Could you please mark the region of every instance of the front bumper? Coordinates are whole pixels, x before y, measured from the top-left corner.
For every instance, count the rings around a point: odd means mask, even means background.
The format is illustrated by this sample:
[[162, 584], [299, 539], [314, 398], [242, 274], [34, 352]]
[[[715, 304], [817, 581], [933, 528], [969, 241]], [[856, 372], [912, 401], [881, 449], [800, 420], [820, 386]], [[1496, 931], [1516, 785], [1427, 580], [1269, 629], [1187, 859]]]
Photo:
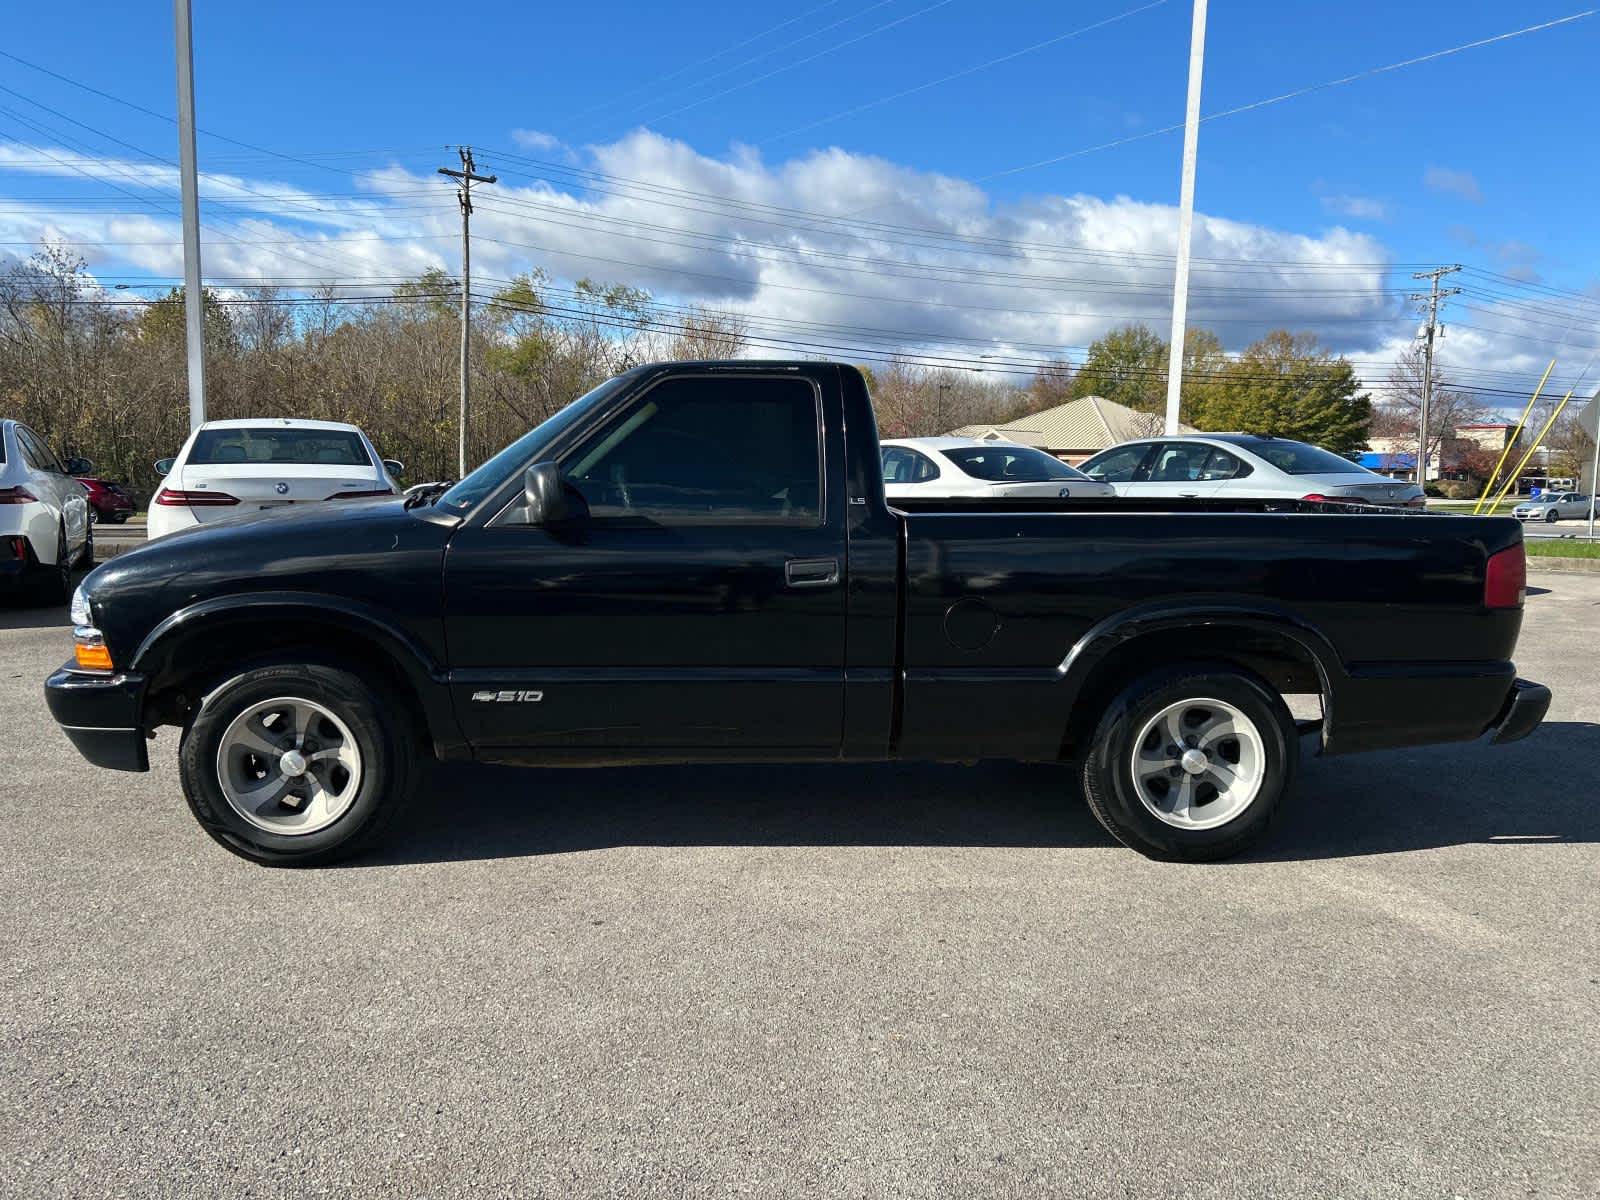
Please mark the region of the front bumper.
[[1534, 731], [1545, 717], [1553, 695], [1547, 687], [1519, 678], [1515, 682], [1502, 710], [1490, 727], [1493, 744], [1503, 744], [1520, 740]]
[[148, 771], [147, 741], [140, 719], [146, 677], [132, 672], [99, 673], [80, 671], [70, 662], [52, 674], [45, 683], [45, 698], [52, 715], [83, 757], [93, 765], [125, 771]]

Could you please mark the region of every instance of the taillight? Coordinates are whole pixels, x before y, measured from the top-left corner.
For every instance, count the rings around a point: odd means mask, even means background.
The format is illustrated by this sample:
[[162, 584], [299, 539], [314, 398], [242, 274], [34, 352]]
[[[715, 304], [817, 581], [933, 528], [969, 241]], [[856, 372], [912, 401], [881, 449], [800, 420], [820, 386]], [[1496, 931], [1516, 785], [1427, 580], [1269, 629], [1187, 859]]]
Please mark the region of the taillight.
[[1356, 496], [1329, 496], [1317, 493], [1312, 493], [1301, 497], [1302, 501], [1311, 502], [1346, 504], [1364, 504], [1368, 502], [1362, 497]]
[[37, 498], [25, 488], [20, 486], [0, 489], [0, 504], [23, 504], [36, 502]]
[[393, 491], [389, 488], [382, 488], [373, 490], [360, 490], [346, 491], [330, 495], [326, 499], [333, 500], [361, 498], [379, 496], [393, 496]]
[[226, 493], [218, 492], [170, 489], [163, 487], [158, 492], [154, 499], [153, 503], [160, 506], [185, 507], [228, 506], [237, 505], [240, 501], [235, 497]]
[[27, 556], [27, 546], [25, 536], [13, 536], [6, 539], [5, 543], [11, 555], [18, 560], [25, 560]]
[[1514, 608], [1524, 605], [1526, 589], [1526, 558], [1524, 544], [1520, 543], [1489, 556], [1486, 567], [1484, 589], [1484, 606], [1491, 609]]

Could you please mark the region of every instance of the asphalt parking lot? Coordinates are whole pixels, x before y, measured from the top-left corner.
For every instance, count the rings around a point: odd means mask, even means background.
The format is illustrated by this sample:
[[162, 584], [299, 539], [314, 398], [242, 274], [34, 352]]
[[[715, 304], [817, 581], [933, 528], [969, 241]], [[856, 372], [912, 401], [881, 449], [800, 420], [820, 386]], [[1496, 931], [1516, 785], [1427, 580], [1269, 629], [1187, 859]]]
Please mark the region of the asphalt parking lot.
[[39, 684], [68, 653], [63, 611], [0, 610], [0, 774], [7, 802], [0, 860], [6, 950], [0, 996], [0, 1195], [339, 1195], [1097, 1197], [1591, 1197], [1600, 1192], [1600, 680], [1600, 577], [1534, 574], [1519, 667], [1556, 691], [1547, 726], [1513, 747], [1470, 745], [1307, 763], [1298, 804], [1265, 854], [1209, 868], [1151, 864], [1113, 845], [1091, 820], [1062, 770], [1018, 765], [590, 770], [433, 769], [425, 800], [381, 857], [319, 871], [269, 872], [224, 854], [192, 823], [178, 791], [170, 732], [154, 743], [149, 775], [107, 773], [84, 766], [47, 716]]

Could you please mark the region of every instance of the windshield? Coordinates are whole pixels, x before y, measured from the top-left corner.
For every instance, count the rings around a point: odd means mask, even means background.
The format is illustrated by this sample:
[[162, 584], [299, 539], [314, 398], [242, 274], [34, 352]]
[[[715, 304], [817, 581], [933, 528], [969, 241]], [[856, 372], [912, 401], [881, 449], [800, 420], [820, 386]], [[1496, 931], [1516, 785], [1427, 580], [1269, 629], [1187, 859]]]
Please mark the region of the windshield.
[[1331, 474], [1375, 474], [1355, 463], [1331, 452], [1312, 445], [1293, 441], [1275, 441], [1239, 442], [1240, 447], [1259, 457], [1283, 472], [1294, 475]]
[[1063, 479], [1085, 480], [1086, 476], [1043, 451], [1027, 447], [986, 445], [984, 446], [943, 448], [941, 452], [969, 476], [989, 482], [1041, 482]]
[[628, 376], [619, 376], [606, 381], [563, 408], [493, 456], [443, 493], [436, 502], [436, 508], [456, 514], [465, 513], [479, 503], [503, 483], [510, 473], [536, 461], [540, 452], [615, 392]]
[[216, 465], [239, 464], [264, 465], [287, 464], [349, 466], [370, 466], [371, 461], [359, 435], [354, 431], [276, 427], [204, 428], [197, 436], [187, 459], [188, 465]]

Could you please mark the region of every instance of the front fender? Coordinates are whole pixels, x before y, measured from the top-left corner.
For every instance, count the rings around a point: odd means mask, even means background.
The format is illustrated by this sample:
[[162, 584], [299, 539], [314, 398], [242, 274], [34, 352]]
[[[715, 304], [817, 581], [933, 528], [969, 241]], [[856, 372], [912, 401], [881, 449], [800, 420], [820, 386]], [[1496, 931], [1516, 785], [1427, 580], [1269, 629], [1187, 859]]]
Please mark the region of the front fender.
[[[185, 658], [203, 647], [207, 657], [215, 657], [217, 645], [231, 627], [268, 626], [285, 631], [281, 645], [294, 642], [294, 632], [327, 634], [355, 650], [370, 648], [390, 660], [408, 681], [420, 703], [431, 738], [443, 757], [465, 745], [449, 700], [446, 671], [426, 645], [379, 610], [352, 599], [313, 592], [277, 591], [226, 595], [198, 601], [167, 616], [147, 634], [133, 655], [131, 668], [152, 680], [153, 690], [182, 673]], [[240, 661], [257, 657], [268, 647], [254, 646], [239, 655]]]

